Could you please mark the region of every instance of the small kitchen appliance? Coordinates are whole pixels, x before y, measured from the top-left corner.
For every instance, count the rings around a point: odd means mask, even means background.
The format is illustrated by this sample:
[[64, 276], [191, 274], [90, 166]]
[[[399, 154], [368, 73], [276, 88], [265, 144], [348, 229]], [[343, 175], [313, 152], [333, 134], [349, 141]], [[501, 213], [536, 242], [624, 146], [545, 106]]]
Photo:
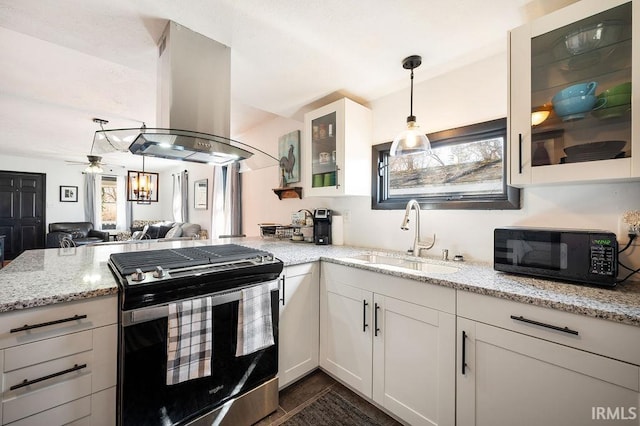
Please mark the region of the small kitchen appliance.
[[557, 229], [539, 228], [508, 227], [494, 229], [494, 269], [500, 271], [602, 286], [615, 286], [617, 281], [618, 267], [618, 244], [615, 234], [608, 231], [596, 230]]
[[331, 244], [331, 210], [327, 209], [314, 209], [314, 243], [318, 245], [326, 245]]

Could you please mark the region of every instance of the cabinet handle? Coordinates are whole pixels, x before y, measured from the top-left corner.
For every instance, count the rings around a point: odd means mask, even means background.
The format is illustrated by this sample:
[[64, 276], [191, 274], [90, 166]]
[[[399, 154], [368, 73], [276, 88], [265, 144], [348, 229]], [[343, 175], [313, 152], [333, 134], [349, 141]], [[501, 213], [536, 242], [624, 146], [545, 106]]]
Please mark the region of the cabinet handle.
[[21, 327], [12, 329], [11, 328], [10, 333], [14, 333], [33, 329], [52, 325], [68, 322], [74, 321], [87, 318], [87, 315], [75, 315], [72, 317], [66, 318], [37, 324], [29, 325], [25, 325]]
[[519, 316], [511, 315], [510, 318], [514, 320], [543, 327], [570, 334], [578, 336], [579, 332], [571, 329], [565, 326], [566, 327], [557, 326], [540, 322], [533, 320], [522, 317], [524, 316]]
[[378, 311], [380, 308], [380, 307], [376, 302], [374, 305], [374, 335], [378, 337], [378, 333], [380, 330], [378, 326]]
[[339, 173], [337, 173], [341, 170], [336, 164], [336, 189], [339, 189], [340, 186], [339, 181]]
[[45, 376], [36, 379], [30, 380], [24, 379], [21, 383], [11, 386], [10, 391], [24, 387], [43, 381], [63, 375], [69, 373], [80, 370], [87, 367], [87, 364], [79, 364], [81, 365], [76, 364], [71, 368], [64, 370]]
[[523, 145], [522, 135], [523, 134], [519, 133], [519, 144], [518, 163], [519, 170], [518, 173], [521, 174], [522, 174], [522, 143]]
[[367, 301], [365, 300], [363, 300], [363, 332], [366, 332], [366, 327], [368, 327], [368, 324], [366, 324], [366, 308], [368, 305]]
[[462, 375], [466, 375], [466, 366], [467, 368], [466, 359], [466, 338], [467, 336], [465, 331], [462, 331], [462, 356], [461, 369]]
[[282, 306], [286, 305], [285, 304], [285, 276], [282, 276], [281, 279], [282, 287], [281, 285], [281, 290], [282, 298], [280, 299], [278, 299], [282, 302]]

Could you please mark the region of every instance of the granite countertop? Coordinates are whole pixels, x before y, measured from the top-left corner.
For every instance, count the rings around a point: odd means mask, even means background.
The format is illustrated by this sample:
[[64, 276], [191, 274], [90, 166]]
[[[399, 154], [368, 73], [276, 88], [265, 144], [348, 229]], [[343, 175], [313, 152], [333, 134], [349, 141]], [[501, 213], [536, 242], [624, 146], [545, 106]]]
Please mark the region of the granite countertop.
[[21, 309], [118, 293], [117, 284], [107, 264], [110, 253], [184, 247], [190, 247], [231, 242], [272, 252], [288, 266], [321, 260], [462, 290], [609, 320], [640, 327], [640, 282], [625, 283], [613, 289], [578, 285], [511, 275], [494, 271], [491, 264], [464, 261], [460, 262], [425, 259], [430, 263], [455, 267], [459, 270], [454, 273], [428, 273], [365, 263], [352, 257], [360, 254], [377, 253], [406, 258], [400, 253], [373, 249], [345, 246], [321, 246], [305, 243], [255, 238], [241, 238], [221, 241], [201, 240], [164, 242], [156, 241], [143, 241], [132, 244], [108, 244], [86, 247], [31, 250], [25, 252], [0, 271], [0, 313]]

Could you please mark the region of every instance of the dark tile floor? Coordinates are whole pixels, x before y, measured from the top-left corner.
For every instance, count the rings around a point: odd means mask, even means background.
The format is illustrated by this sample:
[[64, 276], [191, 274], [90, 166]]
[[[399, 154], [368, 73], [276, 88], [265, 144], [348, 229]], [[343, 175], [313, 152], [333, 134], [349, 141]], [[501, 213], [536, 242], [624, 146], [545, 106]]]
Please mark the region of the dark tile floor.
[[378, 423], [385, 426], [401, 426], [401, 424], [383, 412], [325, 373], [320, 370], [317, 370], [279, 392], [279, 407], [277, 411], [253, 426], [273, 426], [280, 425], [319, 398], [329, 392], [333, 392], [341, 397], [355, 408], [359, 410]]

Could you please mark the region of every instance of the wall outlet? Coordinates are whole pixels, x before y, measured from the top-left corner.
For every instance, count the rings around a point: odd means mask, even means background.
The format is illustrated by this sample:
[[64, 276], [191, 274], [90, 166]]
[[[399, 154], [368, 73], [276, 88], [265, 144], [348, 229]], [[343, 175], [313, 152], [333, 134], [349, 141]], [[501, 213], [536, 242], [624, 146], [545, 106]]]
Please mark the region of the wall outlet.
[[[640, 235], [639, 229], [635, 229], [625, 222], [623, 216], [619, 216], [618, 221], [618, 226], [617, 235], [620, 243], [625, 245], [629, 238], [628, 236], [631, 234]], [[636, 239], [633, 244], [633, 246], [640, 245], [640, 241]]]
[[350, 221], [350, 210], [344, 210], [342, 213], [343, 219], [343, 223], [349, 223]]

